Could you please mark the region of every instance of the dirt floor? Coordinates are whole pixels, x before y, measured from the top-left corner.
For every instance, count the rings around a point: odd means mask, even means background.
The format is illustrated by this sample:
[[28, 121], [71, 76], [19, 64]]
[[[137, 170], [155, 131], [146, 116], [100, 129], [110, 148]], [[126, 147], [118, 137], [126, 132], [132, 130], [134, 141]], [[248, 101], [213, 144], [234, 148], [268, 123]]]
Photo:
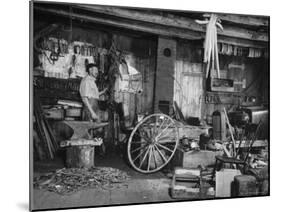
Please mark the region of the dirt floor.
[[[46, 191], [44, 190], [34, 189], [34, 198], [33, 205], [35, 210], [45, 209], [73, 207], [112, 205], [152, 202], [175, 201], [175, 199], [172, 199], [169, 194], [169, 190], [171, 183], [171, 178], [167, 177], [163, 172], [159, 172], [152, 174], [142, 174], [135, 171], [131, 168], [119, 154], [111, 153], [103, 157], [96, 155], [96, 159], [95, 163], [97, 167], [111, 167], [119, 169], [126, 172], [130, 176], [130, 180], [118, 188], [107, 190], [101, 188], [95, 189], [88, 189], [80, 191], [70, 195], [60, 195], [53, 192]], [[34, 165], [34, 176], [35, 176], [52, 171], [63, 168], [64, 164], [62, 158], [57, 158], [53, 161], [37, 162]]]
[[[182, 200], [207, 199], [213, 199], [215, 196], [207, 196], [207, 189], [211, 187], [207, 182], [201, 183], [201, 188], [200, 197], [191, 195], [184, 199], [173, 199], [170, 194], [170, 190], [172, 182], [172, 167], [174, 166], [169, 165], [161, 171], [151, 174], [143, 174], [138, 172], [133, 169], [122, 155], [123, 151], [113, 150], [107, 152], [104, 156], [99, 155], [97, 150], [95, 157], [95, 167], [109, 167], [118, 169], [125, 172], [129, 175], [130, 179], [114, 189], [92, 188], [81, 190], [69, 195], [62, 195], [45, 190], [33, 189], [33, 201], [32, 205], [34, 210], [51, 209], [68, 208], [115, 205], [160, 202], [165, 202]], [[65, 167], [64, 162], [64, 157], [63, 153], [52, 161], [42, 161], [34, 163], [34, 177], [61, 169]]]

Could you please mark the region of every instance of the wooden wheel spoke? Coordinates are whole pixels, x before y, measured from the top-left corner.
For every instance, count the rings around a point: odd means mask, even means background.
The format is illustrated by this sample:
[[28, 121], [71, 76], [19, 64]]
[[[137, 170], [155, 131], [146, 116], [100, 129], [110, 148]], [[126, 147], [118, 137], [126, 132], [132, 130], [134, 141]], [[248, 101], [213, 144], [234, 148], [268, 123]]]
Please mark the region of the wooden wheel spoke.
[[164, 124], [165, 123], [167, 119], [164, 118], [164, 119], [160, 126], [159, 127], [160, 130]]
[[170, 126], [174, 123], [172, 122], [164, 128], [165, 129], [161, 131], [156, 137], [157, 138], [159, 138]]
[[157, 137], [157, 141], [158, 140], [162, 138], [171, 137], [172, 138], [173, 137], [174, 139], [175, 135], [173, 135], [174, 133], [170, 131], [166, 131], [165, 133]]
[[139, 166], [140, 169], [147, 156], [150, 151], [151, 147], [148, 147], [148, 148]]
[[157, 146], [162, 148], [163, 149], [164, 149], [172, 153], [173, 153], [173, 150], [169, 149], [169, 148], [158, 143], [156, 143]]
[[139, 150], [143, 149], [147, 147], [147, 144], [146, 146], [142, 146], [135, 149], [130, 152], [133, 153]]
[[134, 160], [133, 158], [133, 162], [134, 162], [145, 152], [143, 151], [142, 150]]
[[166, 164], [167, 160], [157, 146], [155, 144], [155, 147], [157, 151], [165, 162]]
[[158, 137], [157, 140], [158, 141], [163, 140], [167, 140], [171, 141], [172, 140], [176, 140], [177, 138], [177, 134], [175, 130], [174, 129], [171, 133], [171, 131], [167, 131], [163, 134]]
[[[157, 136], [157, 140], [158, 140], [168, 135], [170, 137], [175, 138], [176, 136], [176, 134], [175, 129], [171, 130], [166, 130], [169, 128], [165, 128], [162, 132], [162, 133]], [[168, 127], [170, 127], [169, 125]]]
[[152, 146], [149, 150], [149, 154], [148, 163], [147, 171], [149, 171], [151, 158], [152, 150]]
[[157, 165], [156, 154], [155, 156], [156, 153], [155, 148], [153, 145], [152, 150], [154, 159], [155, 167], [155, 168], [159, 167]]
[[147, 144], [147, 142], [141, 141], [132, 141], [132, 144]]

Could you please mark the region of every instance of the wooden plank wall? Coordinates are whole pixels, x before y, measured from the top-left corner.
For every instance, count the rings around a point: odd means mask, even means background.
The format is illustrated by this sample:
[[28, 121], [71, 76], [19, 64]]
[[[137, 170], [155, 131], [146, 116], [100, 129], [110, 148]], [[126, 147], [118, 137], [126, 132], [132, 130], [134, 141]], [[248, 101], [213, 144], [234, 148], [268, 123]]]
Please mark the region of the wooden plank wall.
[[201, 118], [202, 103], [203, 95], [203, 72], [202, 53], [202, 49], [200, 43], [195, 43], [184, 41], [177, 41], [177, 55], [175, 63], [175, 70], [174, 97], [174, 101], [176, 101], [183, 114], [186, 118], [189, 117], [197, 117]]
[[[206, 102], [204, 107], [202, 117], [206, 118], [207, 116], [211, 116], [214, 111], [219, 110], [223, 110], [224, 107], [226, 110], [230, 110], [235, 109], [238, 105], [247, 106], [256, 105], [267, 104], [269, 100], [268, 97], [268, 85], [269, 81], [268, 70], [266, 59], [262, 58], [253, 58], [233, 56], [224, 56], [220, 55], [220, 66], [225, 76], [230, 79], [234, 80], [234, 83], [244, 83], [243, 87], [239, 88], [239, 92], [229, 93], [231, 92], [207, 92], [206, 95], [215, 97], [220, 100], [216, 102]], [[255, 103], [248, 101], [250, 96], [255, 96], [257, 99]], [[236, 68], [233, 68], [233, 65], [236, 65]]]
[[[131, 66], [132, 66], [138, 71], [142, 74], [143, 84], [143, 92], [138, 96], [137, 105], [137, 109], [139, 113], [146, 113], [144, 112], [152, 113], [153, 109], [153, 95], [156, 64], [156, 57], [157, 37], [143, 37], [139, 35], [133, 34], [130, 37], [130, 33], [122, 34], [121, 32], [116, 34], [116, 31], [110, 31], [100, 30], [98, 27], [96, 28], [92, 25], [88, 27], [86, 25], [80, 24], [80, 25], [73, 23], [72, 30], [71, 32], [68, 23], [60, 22], [55, 23], [63, 26], [63, 27], [48, 34], [48, 36], [59, 37], [68, 41], [68, 42], [77, 41], [86, 42], [90, 43], [95, 46], [101, 48], [109, 49], [111, 42], [111, 38], [115, 38], [114, 39], [116, 43], [116, 47], [120, 50], [131, 56], [132, 60]], [[35, 24], [36, 32], [40, 31], [50, 25], [48, 22], [48, 17], [41, 18], [37, 17]], [[135, 112], [135, 98], [134, 94], [130, 94], [127, 105], [131, 113]], [[38, 67], [38, 63], [33, 65]], [[36, 54], [35, 58], [39, 56]]]
[[201, 117], [201, 112], [203, 92], [203, 73], [202, 64], [198, 63], [191, 63], [186, 61], [178, 60], [177, 59], [175, 67], [175, 88], [174, 99], [177, 103], [183, 114], [186, 118], [191, 116], [192, 117]]
[[136, 64], [135, 68], [140, 72], [142, 73], [142, 85], [143, 91], [142, 93], [138, 95], [137, 104], [137, 112], [140, 113], [149, 113], [149, 114], [153, 112], [153, 101], [154, 89], [155, 71], [156, 59], [154, 54], [154, 57], [144, 58], [136, 57]]
[[[250, 58], [245, 56], [241, 57], [239, 56], [219, 55], [220, 61], [221, 77], [234, 80], [235, 88], [236, 92], [205, 92], [205, 69], [202, 56], [203, 51], [202, 44], [189, 41], [178, 40], [177, 45], [177, 57], [175, 63], [175, 68], [174, 99], [177, 103], [185, 117], [192, 116], [198, 117], [205, 120], [207, 116], [211, 116], [214, 111], [223, 109], [224, 107], [228, 110], [236, 107], [239, 105], [253, 105], [253, 103], [247, 102], [245, 101], [245, 97], [256, 96], [257, 100], [256, 105], [268, 102], [268, 84], [269, 80], [268, 75], [268, 59], [262, 58]], [[206, 101], [206, 97], [211, 97], [211, 102]]]
[[124, 98], [124, 107], [126, 107], [129, 113], [130, 121], [131, 125], [132, 124], [136, 117], [136, 111], [138, 115], [139, 114], [144, 114], [148, 113], [149, 114], [153, 113], [153, 97], [154, 93], [155, 65], [155, 58], [146, 58], [134, 57], [135, 63], [134, 67], [142, 74], [142, 93], [138, 94], [130, 93], [123, 93], [123, 95], [127, 97]]

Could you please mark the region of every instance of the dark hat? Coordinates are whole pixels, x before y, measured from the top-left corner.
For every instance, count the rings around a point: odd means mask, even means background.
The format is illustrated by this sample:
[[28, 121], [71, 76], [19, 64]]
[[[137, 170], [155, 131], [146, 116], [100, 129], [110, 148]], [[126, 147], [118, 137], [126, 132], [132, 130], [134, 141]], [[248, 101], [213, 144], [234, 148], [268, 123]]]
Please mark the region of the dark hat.
[[91, 63], [90, 63], [86, 65], [86, 72], [89, 73], [89, 69], [92, 67], [97, 67], [98, 68], [97, 64]]
[[90, 63], [85, 67], [88, 69], [92, 67], [98, 67], [97, 64], [91, 63]]

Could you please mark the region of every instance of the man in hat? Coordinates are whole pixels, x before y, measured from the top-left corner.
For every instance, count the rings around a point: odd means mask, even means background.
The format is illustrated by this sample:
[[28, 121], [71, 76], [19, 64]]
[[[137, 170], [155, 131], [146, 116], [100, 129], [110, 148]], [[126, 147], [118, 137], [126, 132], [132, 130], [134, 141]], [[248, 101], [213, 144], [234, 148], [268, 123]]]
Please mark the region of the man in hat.
[[96, 79], [98, 75], [98, 68], [96, 64], [91, 63], [86, 66], [86, 68], [87, 76], [84, 77], [81, 82], [79, 91], [83, 102], [85, 106], [83, 110], [82, 119], [87, 121], [91, 120], [99, 122], [98, 112], [99, 108], [98, 107], [98, 101], [99, 97], [105, 93], [107, 89], [102, 90], [104, 91], [99, 92], [96, 83]]

